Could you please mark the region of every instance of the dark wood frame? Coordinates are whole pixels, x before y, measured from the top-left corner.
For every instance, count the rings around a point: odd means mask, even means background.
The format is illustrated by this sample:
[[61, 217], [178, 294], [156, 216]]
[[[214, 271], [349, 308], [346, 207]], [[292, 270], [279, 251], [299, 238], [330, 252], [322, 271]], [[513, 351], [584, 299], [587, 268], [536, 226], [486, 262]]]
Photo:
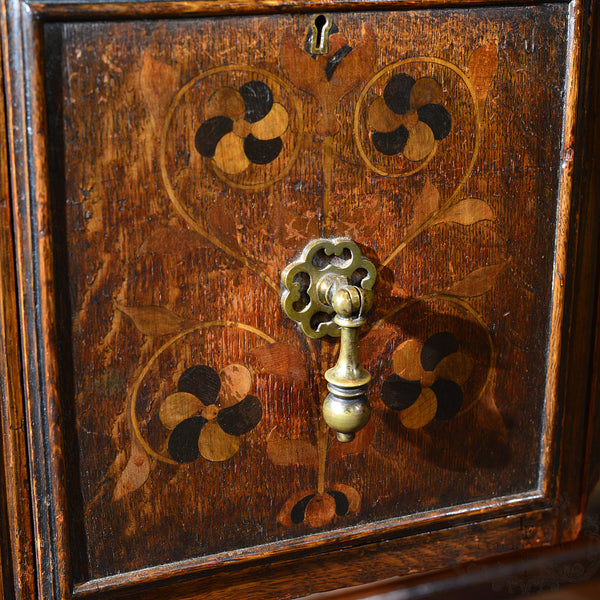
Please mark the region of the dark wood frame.
[[[424, 572], [523, 548], [554, 544], [577, 537], [588, 492], [597, 475], [598, 459], [590, 459], [600, 419], [598, 404], [598, 277], [600, 121], [594, 107], [600, 84], [594, 57], [600, 56], [598, 37], [598, 2], [574, 0], [571, 4], [570, 48], [562, 159], [548, 384], [543, 474], [537, 491], [458, 507], [453, 512], [439, 511], [364, 527], [340, 540], [332, 532], [95, 580], [72, 588], [64, 447], [62, 436], [53, 264], [52, 215], [50, 209], [43, 57], [43, 25], [49, 21], [185, 17], [213, 15], [362, 10], [403, 10], [438, 7], [466, 7], [499, 4], [482, 0], [373, 0], [213, 1], [112, 3], [30, 2], [3, 0], [1, 25], [5, 99], [0, 116], [8, 137], [0, 139], [0, 180], [3, 198], [0, 207], [0, 287], [2, 410], [4, 521], [9, 533], [3, 547], [3, 586], [15, 598], [132, 597], [154, 598], [148, 586], [162, 584], [175, 595], [206, 592], [205, 598], [221, 598], [242, 582], [249, 597], [274, 598], [355, 585], [409, 572]], [[202, 579], [177, 584], [202, 572]]]

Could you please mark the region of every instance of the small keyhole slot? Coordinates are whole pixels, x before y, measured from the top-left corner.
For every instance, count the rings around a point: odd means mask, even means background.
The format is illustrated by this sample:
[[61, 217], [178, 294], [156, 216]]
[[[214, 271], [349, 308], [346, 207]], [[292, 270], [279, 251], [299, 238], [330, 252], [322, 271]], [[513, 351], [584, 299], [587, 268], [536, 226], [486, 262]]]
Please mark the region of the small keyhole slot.
[[317, 15], [314, 19], [312, 25], [312, 46], [311, 50], [312, 54], [328, 54], [328, 43], [329, 31], [331, 28], [332, 22], [324, 15]]

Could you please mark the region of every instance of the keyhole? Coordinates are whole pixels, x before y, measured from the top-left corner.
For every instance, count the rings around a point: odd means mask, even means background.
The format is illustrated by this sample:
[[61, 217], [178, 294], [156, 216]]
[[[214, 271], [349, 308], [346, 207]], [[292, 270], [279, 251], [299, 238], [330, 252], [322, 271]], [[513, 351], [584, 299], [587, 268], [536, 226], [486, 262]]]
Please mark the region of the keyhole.
[[314, 20], [312, 26], [313, 33], [312, 38], [312, 46], [311, 50], [312, 54], [328, 54], [328, 35], [331, 27], [331, 23], [325, 15], [317, 15]]

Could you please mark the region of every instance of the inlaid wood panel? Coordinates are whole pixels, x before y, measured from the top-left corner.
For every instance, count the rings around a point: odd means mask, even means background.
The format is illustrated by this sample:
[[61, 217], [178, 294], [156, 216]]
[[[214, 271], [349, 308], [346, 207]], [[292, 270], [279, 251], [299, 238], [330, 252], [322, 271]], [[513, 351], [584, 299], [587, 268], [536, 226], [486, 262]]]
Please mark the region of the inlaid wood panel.
[[[531, 7], [330, 14], [327, 52], [315, 56], [311, 42], [313, 15], [234, 16], [146, 21], [78, 21], [43, 25], [48, 152], [66, 474], [71, 559], [75, 584], [159, 565], [189, 560], [214, 562], [339, 539], [342, 543], [415, 527], [424, 520], [488, 514], [502, 497], [517, 503], [543, 496], [553, 437], [555, 378], [549, 355], [558, 334], [563, 262], [553, 260], [565, 243], [557, 216], [568, 210], [568, 196], [560, 189], [568, 66], [569, 5]], [[309, 341], [280, 310], [280, 271], [315, 237], [352, 237], [378, 269], [374, 307], [360, 341], [361, 360], [373, 375], [370, 393], [372, 420], [348, 445], [337, 441], [322, 420], [319, 409], [326, 392], [322, 373], [336, 361], [337, 340]]]

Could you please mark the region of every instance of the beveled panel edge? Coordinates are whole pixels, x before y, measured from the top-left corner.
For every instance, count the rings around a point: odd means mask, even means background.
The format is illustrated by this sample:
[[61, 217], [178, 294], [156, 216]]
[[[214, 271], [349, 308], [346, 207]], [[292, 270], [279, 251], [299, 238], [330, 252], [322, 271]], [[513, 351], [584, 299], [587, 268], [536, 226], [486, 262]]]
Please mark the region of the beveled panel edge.
[[124, 588], [146, 586], [153, 583], [175, 579], [209, 571], [217, 573], [236, 565], [250, 566], [267, 558], [271, 564], [296, 558], [305, 558], [313, 551], [326, 552], [334, 548], [338, 550], [375, 543], [382, 543], [403, 538], [428, 534], [457, 525], [476, 526], [480, 523], [527, 513], [537, 514], [554, 512], [552, 504], [543, 494], [535, 490], [527, 492], [420, 513], [384, 520], [374, 523], [321, 533], [210, 555], [122, 573], [92, 580], [74, 586], [73, 597], [86, 597], [91, 594], [115, 592]]
[[564, 110], [560, 156], [559, 181], [556, 216], [554, 256], [552, 276], [552, 292], [546, 387], [545, 417], [540, 450], [542, 460], [539, 475], [539, 487], [547, 495], [555, 495], [557, 487], [555, 478], [551, 477], [552, 467], [558, 459], [559, 449], [553, 441], [555, 432], [566, 412], [560, 408], [560, 398], [568, 399], [561, 385], [563, 376], [567, 376], [561, 360], [568, 340], [565, 336], [565, 331], [568, 326], [569, 314], [565, 310], [565, 300], [566, 296], [565, 281], [568, 275], [571, 256], [570, 245], [571, 237], [577, 233], [570, 230], [575, 224], [571, 218], [573, 207], [573, 181], [575, 157], [576, 151], [578, 160], [580, 148], [576, 144], [576, 135], [579, 94], [581, 82], [580, 71], [582, 67], [582, 41], [584, 12], [581, 0], [573, 0], [569, 7], [569, 21], [564, 94]]
[[[11, 190], [11, 170], [9, 166], [8, 139], [5, 84], [3, 72], [3, 62], [0, 61], [0, 285], [0, 423], [2, 459], [2, 476], [0, 498], [3, 536], [2, 545], [2, 566], [3, 580], [0, 588], [8, 599], [20, 600], [34, 597], [35, 583], [34, 574], [29, 567], [33, 559], [32, 518], [29, 502], [29, 495], [26, 438], [22, 424], [24, 418], [23, 395], [21, 384], [21, 364], [19, 326], [16, 292], [15, 256], [12, 231]], [[0, 44], [0, 58], [5, 59], [5, 52]], [[5, 35], [5, 23], [1, 25]]]
[[564, 280], [556, 281], [556, 285], [564, 287], [564, 309], [565, 319], [560, 362], [562, 374], [557, 385], [558, 397], [563, 400], [564, 408], [560, 425], [560, 448], [554, 470], [557, 482], [556, 502], [559, 513], [556, 543], [573, 539], [579, 534], [588, 497], [586, 486], [590, 457], [586, 453], [594, 433], [591, 423], [599, 424], [594, 418], [600, 374], [593, 371], [595, 336], [600, 336], [597, 308], [600, 279], [600, 203], [598, 199], [599, 173], [592, 166], [600, 151], [600, 141], [597, 136], [600, 126], [600, 117], [597, 110], [600, 79], [597, 62], [600, 51], [600, 34], [599, 3], [585, 1], [573, 5], [584, 34], [580, 43], [578, 71], [581, 75], [570, 123], [565, 123], [565, 152], [563, 156], [569, 172], [572, 203], [570, 217], [572, 230], [566, 250]]
[[[338, 0], [198, 0], [158, 0], [130, 2], [125, 2], [53, 1], [20, 0], [27, 5], [35, 16], [43, 20], [57, 21], [156, 18], [183, 18], [195, 16], [246, 15], [323, 12], [370, 11], [401, 11], [436, 8], [469, 8], [491, 6], [511, 6], [545, 4], [545, 0]], [[553, 4], [567, 3], [571, 0], [554, 0]]]

